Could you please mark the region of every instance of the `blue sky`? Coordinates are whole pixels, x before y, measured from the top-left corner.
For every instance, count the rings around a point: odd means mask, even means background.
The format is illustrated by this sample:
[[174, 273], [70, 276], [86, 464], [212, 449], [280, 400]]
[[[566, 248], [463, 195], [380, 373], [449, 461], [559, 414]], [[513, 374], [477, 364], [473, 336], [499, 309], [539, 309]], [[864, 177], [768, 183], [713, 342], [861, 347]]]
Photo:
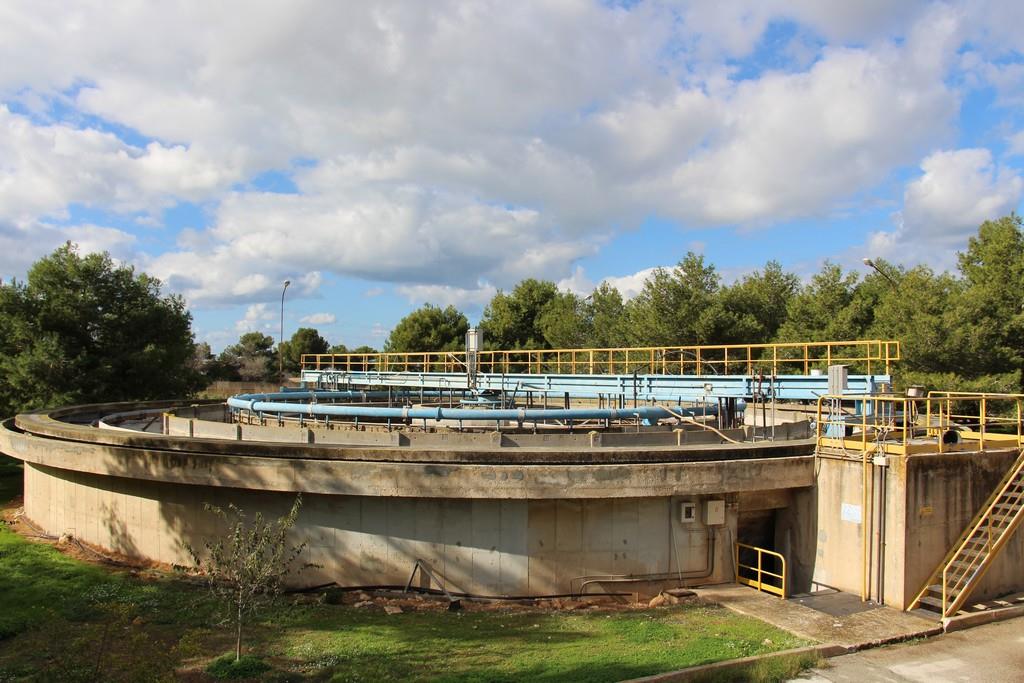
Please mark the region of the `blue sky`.
[[23, 277], [29, 264], [68, 239], [146, 270], [189, 301], [198, 338], [219, 349], [250, 329], [277, 335], [281, 282], [288, 277], [285, 330], [314, 325], [333, 343], [380, 345], [397, 320], [422, 303], [455, 304], [476, 320], [489, 296], [527, 277], [547, 278], [582, 294], [606, 279], [630, 297], [653, 267], [675, 265], [690, 249], [704, 254], [729, 282], [773, 259], [806, 277], [828, 259], [859, 270], [864, 255], [947, 270], [980, 222], [1019, 209], [1024, 190], [1024, 8], [1017, 2], [830, 2], [805, 0], [742, 2], [420, 2], [338, 3], [310, 0], [300, 3], [138, 3], [115, 10], [98, 2], [8, 2], [0, 6], [0, 278]]

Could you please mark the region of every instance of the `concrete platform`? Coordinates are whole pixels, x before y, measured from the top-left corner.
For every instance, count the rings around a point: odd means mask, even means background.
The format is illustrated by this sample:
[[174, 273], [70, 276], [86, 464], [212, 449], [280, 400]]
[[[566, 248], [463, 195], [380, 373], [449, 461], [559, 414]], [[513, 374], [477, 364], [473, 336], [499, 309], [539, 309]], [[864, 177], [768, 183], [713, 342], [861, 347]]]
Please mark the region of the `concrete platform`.
[[991, 624], [915, 643], [855, 653], [830, 659], [827, 666], [809, 671], [796, 680], [802, 683], [860, 683], [864, 681], [889, 681], [895, 683], [936, 683], [940, 681], [983, 682], [987, 683], [1019, 681], [1024, 677], [1024, 650], [1020, 647], [1024, 637], [1024, 620], [1015, 619], [995, 624]]
[[[944, 632], [938, 619], [931, 620], [883, 606], [856, 612], [844, 603], [830, 606], [835, 615], [816, 609], [792, 599], [786, 600], [736, 584], [723, 585], [694, 589], [698, 596], [707, 601], [719, 604], [739, 613], [754, 617], [802, 637], [819, 643], [834, 644], [851, 651], [909, 639], [935, 635]], [[847, 598], [846, 594], [836, 594]]]

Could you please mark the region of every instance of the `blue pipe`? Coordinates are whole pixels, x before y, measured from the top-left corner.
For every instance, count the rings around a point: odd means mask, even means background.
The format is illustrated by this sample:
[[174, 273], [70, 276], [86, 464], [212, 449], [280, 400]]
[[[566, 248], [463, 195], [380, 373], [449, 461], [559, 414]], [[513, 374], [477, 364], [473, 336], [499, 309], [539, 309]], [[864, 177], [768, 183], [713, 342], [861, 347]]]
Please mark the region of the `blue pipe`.
[[[415, 419], [452, 420], [525, 421], [607, 419], [612, 420], [637, 417], [647, 422], [674, 416], [661, 406], [641, 406], [623, 409], [608, 408], [604, 409], [589, 408], [561, 409], [475, 409], [432, 407], [390, 407], [326, 404], [299, 404], [261, 400], [267, 395], [253, 394], [232, 396], [227, 402], [231, 408], [247, 410], [251, 412], [269, 412], [348, 417], [368, 417], [407, 420]], [[672, 412], [692, 417], [717, 414], [717, 405], [711, 404], [706, 407], [694, 408], [673, 407]]]

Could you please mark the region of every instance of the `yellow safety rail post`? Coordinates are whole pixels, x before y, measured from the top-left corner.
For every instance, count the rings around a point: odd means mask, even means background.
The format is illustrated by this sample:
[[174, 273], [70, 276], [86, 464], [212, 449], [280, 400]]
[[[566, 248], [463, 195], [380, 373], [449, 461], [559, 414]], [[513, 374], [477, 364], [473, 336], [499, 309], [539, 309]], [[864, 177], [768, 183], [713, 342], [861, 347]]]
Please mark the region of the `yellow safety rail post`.
[[[783, 598], [787, 597], [786, 561], [784, 556], [777, 552], [737, 542], [734, 549], [734, 555], [735, 577], [736, 583], [753, 587], [760, 591], [771, 593]], [[781, 567], [781, 573], [775, 573], [764, 568], [764, 559], [765, 555], [778, 559]], [[741, 562], [740, 553], [741, 549], [754, 551], [756, 555], [756, 564], [750, 565]], [[778, 585], [765, 582], [765, 576], [778, 581]], [[754, 576], [744, 576], [740, 570], [749, 570]]]
[[[478, 366], [483, 373], [517, 373], [540, 374], [551, 372], [626, 374], [635, 372], [652, 373], [707, 374], [729, 374], [738, 370], [745, 374], [753, 374], [759, 363], [770, 364], [772, 374], [808, 374], [812, 369], [831, 364], [863, 364], [868, 370], [883, 363], [886, 375], [891, 372], [891, 363], [901, 358], [898, 341], [859, 340], [854, 341], [758, 344], [702, 345], [653, 347], [531, 350], [491, 350], [478, 353]], [[413, 352], [408, 353], [336, 354], [307, 354], [302, 357], [303, 370], [426, 372], [454, 372], [465, 366], [465, 352]]]
[[[902, 455], [940, 453], [947, 451], [946, 432], [956, 429], [959, 439], [980, 451], [987, 446], [1015, 446], [1020, 449], [1024, 443], [1024, 395], [933, 391], [927, 397], [826, 395], [819, 398], [816, 409], [816, 431], [817, 451], [819, 455], [829, 453], [859, 460], [862, 468], [862, 584], [861, 599], [868, 599], [868, 523], [873, 524], [873, 510], [868, 507], [873, 497], [869, 495], [870, 470], [869, 455]], [[860, 406], [859, 415], [852, 415], [842, 408], [843, 402], [854, 402]], [[925, 404], [923, 428], [917, 425], [918, 406], [923, 400]], [[943, 580], [943, 604], [947, 603], [946, 584], [948, 566], [940, 576]], [[847, 426], [861, 431], [850, 439], [846, 433]], [[824, 407], [826, 400], [831, 408], [826, 415]], [[988, 532], [989, 546], [994, 544]], [[902, 413], [897, 421], [897, 410]]]
[[[942, 433], [950, 429], [956, 429], [964, 440], [977, 441], [981, 450], [988, 444], [1008, 445], [1008, 441], [1019, 447], [1024, 446], [1024, 423], [1022, 419], [1022, 406], [1024, 399], [1023, 394], [930, 391], [928, 395], [929, 407], [928, 427], [941, 437]], [[936, 418], [933, 424], [931, 405], [934, 401]], [[970, 410], [972, 404], [977, 410]]]

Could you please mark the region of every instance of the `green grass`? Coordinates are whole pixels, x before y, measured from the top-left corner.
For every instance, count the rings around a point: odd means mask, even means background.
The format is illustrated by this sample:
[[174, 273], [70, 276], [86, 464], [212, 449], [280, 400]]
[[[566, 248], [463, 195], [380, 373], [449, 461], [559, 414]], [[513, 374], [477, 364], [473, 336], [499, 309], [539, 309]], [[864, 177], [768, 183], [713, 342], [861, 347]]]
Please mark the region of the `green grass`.
[[272, 668], [262, 660], [252, 655], [243, 655], [236, 660], [235, 653], [228, 653], [216, 659], [207, 666], [205, 670], [217, 679], [244, 679], [256, 677]]
[[[379, 610], [327, 604], [295, 604], [286, 596], [267, 609], [247, 631], [244, 648], [274, 668], [255, 677], [263, 681], [374, 681], [384, 679], [455, 681], [611, 681], [806, 645], [804, 641], [763, 623], [714, 607], [692, 604], [657, 610], [548, 612], [511, 609], [496, 611], [413, 611], [390, 616]], [[144, 681], [175, 680], [180, 669], [189, 670], [189, 680], [214, 680], [203, 669], [233, 646], [232, 634], [202, 588], [165, 576], [150, 580], [71, 559], [48, 545], [29, 541], [0, 527], [0, 682], [19, 680], [83, 680]], [[751, 680], [783, 680], [806, 664], [799, 662], [753, 670]]]
[[310, 674], [319, 667], [330, 672], [329, 681], [366, 681], [387, 678], [450, 681], [511, 681], [515, 680], [586, 681], [615, 681], [701, 664], [797, 647], [807, 643], [756, 620], [740, 617], [721, 608], [689, 605], [666, 610], [570, 613], [414, 613], [392, 616], [354, 610], [345, 610], [318, 616], [312, 629], [308, 615], [296, 614], [289, 620], [283, 655], [308, 664]]

